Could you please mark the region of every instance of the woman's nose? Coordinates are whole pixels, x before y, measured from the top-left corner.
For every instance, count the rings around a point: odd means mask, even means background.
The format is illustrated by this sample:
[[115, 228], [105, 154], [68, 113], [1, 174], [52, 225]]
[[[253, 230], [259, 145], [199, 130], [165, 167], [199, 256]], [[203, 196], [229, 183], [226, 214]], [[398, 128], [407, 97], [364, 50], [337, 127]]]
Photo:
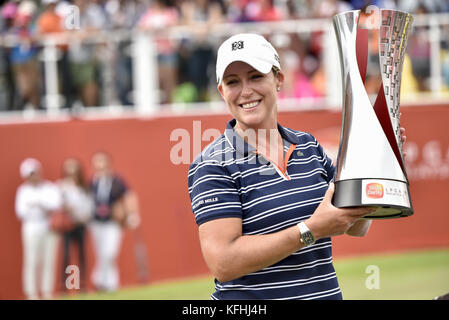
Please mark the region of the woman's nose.
[[242, 81], [242, 85], [241, 96], [245, 97], [249, 97], [252, 93], [253, 91], [249, 84], [250, 83], [248, 83], [244, 81], [243, 83]]

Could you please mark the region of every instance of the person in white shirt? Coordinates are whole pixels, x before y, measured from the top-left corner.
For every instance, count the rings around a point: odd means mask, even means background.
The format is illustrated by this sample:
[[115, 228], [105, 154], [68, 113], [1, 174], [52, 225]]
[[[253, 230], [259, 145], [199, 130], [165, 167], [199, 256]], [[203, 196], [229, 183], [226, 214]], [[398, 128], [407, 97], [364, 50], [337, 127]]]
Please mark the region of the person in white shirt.
[[15, 208], [16, 214], [22, 223], [21, 230], [23, 249], [23, 267], [22, 274], [23, 290], [27, 299], [39, 299], [39, 295], [38, 284], [40, 284], [40, 293], [42, 298], [51, 300], [54, 287], [54, 269], [57, 246], [57, 235], [50, 228], [50, 214], [61, 207], [61, 195], [57, 186], [53, 183], [42, 178], [42, 165], [38, 160], [31, 158], [27, 158], [22, 163], [20, 167], [20, 175], [25, 181], [18, 187], [15, 202]]
[[96, 152], [92, 157], [92, 165], [94, 169], [94, 176], [91, 185], [91, 190], [93, 194], [95, 203], [94, 216], [89, 228], [93, 240], [96, 258], [94, 269], [92, 273], [92, 282], [97, 290], [114, 291], [118, 289], [120, 284], [120, 278], [118, 260], [122, 238], [122, 234], [123, 228], [128, 227], [134, 229], [140, 224], [140, 217], [137, 208], [137, 200], [136, 195], [127, 184], [124, 179], [114, 172], [110, 155], [104, 152]]

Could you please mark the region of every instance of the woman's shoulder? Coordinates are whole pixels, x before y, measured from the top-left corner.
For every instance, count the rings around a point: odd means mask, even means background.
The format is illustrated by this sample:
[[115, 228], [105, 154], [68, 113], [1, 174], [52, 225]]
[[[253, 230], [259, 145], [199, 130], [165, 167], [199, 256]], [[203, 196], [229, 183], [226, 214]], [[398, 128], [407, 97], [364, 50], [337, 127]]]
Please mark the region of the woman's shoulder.
[[215, 139], [215, 140], [210, 143], [202, 150], [200, 154], [197, 155], [193, 161], [190, 166], [191, 168], [205, 162], [219, 163], [228, 156], [232, 156], [233, 148], [227, 143], [225, 135], [222, 134]]
[[308, 132], [292, 129], [288, 127], [283, 127], [284, 130], [288, 133], [292, 135], [296, 136], [296, 138], [301, 144], [303, 143], [307, 143], [312, 141], [316, 141], [315, 137], [310, 133]]

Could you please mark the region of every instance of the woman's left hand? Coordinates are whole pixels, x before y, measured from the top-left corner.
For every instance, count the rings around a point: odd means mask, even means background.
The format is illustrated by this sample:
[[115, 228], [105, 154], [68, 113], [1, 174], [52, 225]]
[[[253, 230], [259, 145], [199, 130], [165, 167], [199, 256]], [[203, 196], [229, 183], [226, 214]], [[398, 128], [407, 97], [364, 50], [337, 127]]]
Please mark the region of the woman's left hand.
[[403, 154], [404, 159], [406, 156], [406, 152], [405, 154], [404, 149], [403, 147], [405, 143], [407, 138], [405, 134], [405, 128], [401, 127], [400, 126], [400, 131], [402, 146], [402, 150], [401, 150]]
[[405, 128], [401, 127], [400, 126], [400, 132], [402, 144], [403, 142], [404, 144], [407, 138], [405, 135]]

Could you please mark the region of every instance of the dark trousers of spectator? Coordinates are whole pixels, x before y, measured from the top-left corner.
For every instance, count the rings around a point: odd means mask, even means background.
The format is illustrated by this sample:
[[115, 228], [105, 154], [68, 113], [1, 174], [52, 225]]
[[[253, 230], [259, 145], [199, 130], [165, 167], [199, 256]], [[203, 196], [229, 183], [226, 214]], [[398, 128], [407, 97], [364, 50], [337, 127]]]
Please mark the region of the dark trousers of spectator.
[[12, 66], [9, 55], [10, 48], [0, 47], [0, 81], [3, 85], [0, 88], [0, 111], [9, 110], [20, 110], [18, 95], [17, 91], [15, 87], [13, 71], [12, 70]]
[[[71, 108], [75, 99], [74, 86], [72, 78], [71, 69], [71, 63], [67, 52], [63, 51], [61, 54], [60, 58], [57, 62], [59, 89], [58, 87], [59, 92], [64, 98], [64, 104], [60, 107], [65, 108]], [[41, 65], [42, 75], [41, 73], [42, 79], [41, 78], [42, 88], [42, 94], [45, 94], [46, 90], [45, 85], [45, 76], [46, 78], [45, 70], [45, 66], [43, 62]]]
[[73, 104], [74, 100], [74, 86], [70, 69], [70, 62], [69, 57], [67, 52], [63, 52], [61, 58], [58, 62], [58, 68], [60, 80], [60, 84], [61, 92], [65, 99], [64, 108], [71, 108]]
[[130, 106], [134, 103], [131, 99], [130, 94], [133, 90], [132, 77], [132, 59], [129, 53], [131, 44], [129, 41], [125, 41], [119, 43], [117, 55], [117, 61], [115, 65], [115, 84], [118, 91], [118, 96], [122, 104], [126, 106]]
[[79, 255], [78, 261], [80, 281], [80, 288], [83, 292], [87, 289], [86, 276], [86, 269], [85, 246], [85, 233], [86, 227], [82, 224], [77, 226], [73, 229], [63, 234], [63, 267], [62, 274], [63, 282], [64, 289], [68, 289], [66, 285], [66, 279], [70, 275], [66, 273], [66, 269], [70, 262], [70, 247], [71, 243], [76, 243]]
[[207, 90], [209, 85], [210, 79], [208, 72], [209, 66], [212, 63], [214, 56], [213, 50], [209, 46], [205, 45], [206, 46], [200, 46], [194, 49], [190, 58], [189, 68], [188, 72], [191, 80], [198, 91], [198, 101], [208, 101]]

